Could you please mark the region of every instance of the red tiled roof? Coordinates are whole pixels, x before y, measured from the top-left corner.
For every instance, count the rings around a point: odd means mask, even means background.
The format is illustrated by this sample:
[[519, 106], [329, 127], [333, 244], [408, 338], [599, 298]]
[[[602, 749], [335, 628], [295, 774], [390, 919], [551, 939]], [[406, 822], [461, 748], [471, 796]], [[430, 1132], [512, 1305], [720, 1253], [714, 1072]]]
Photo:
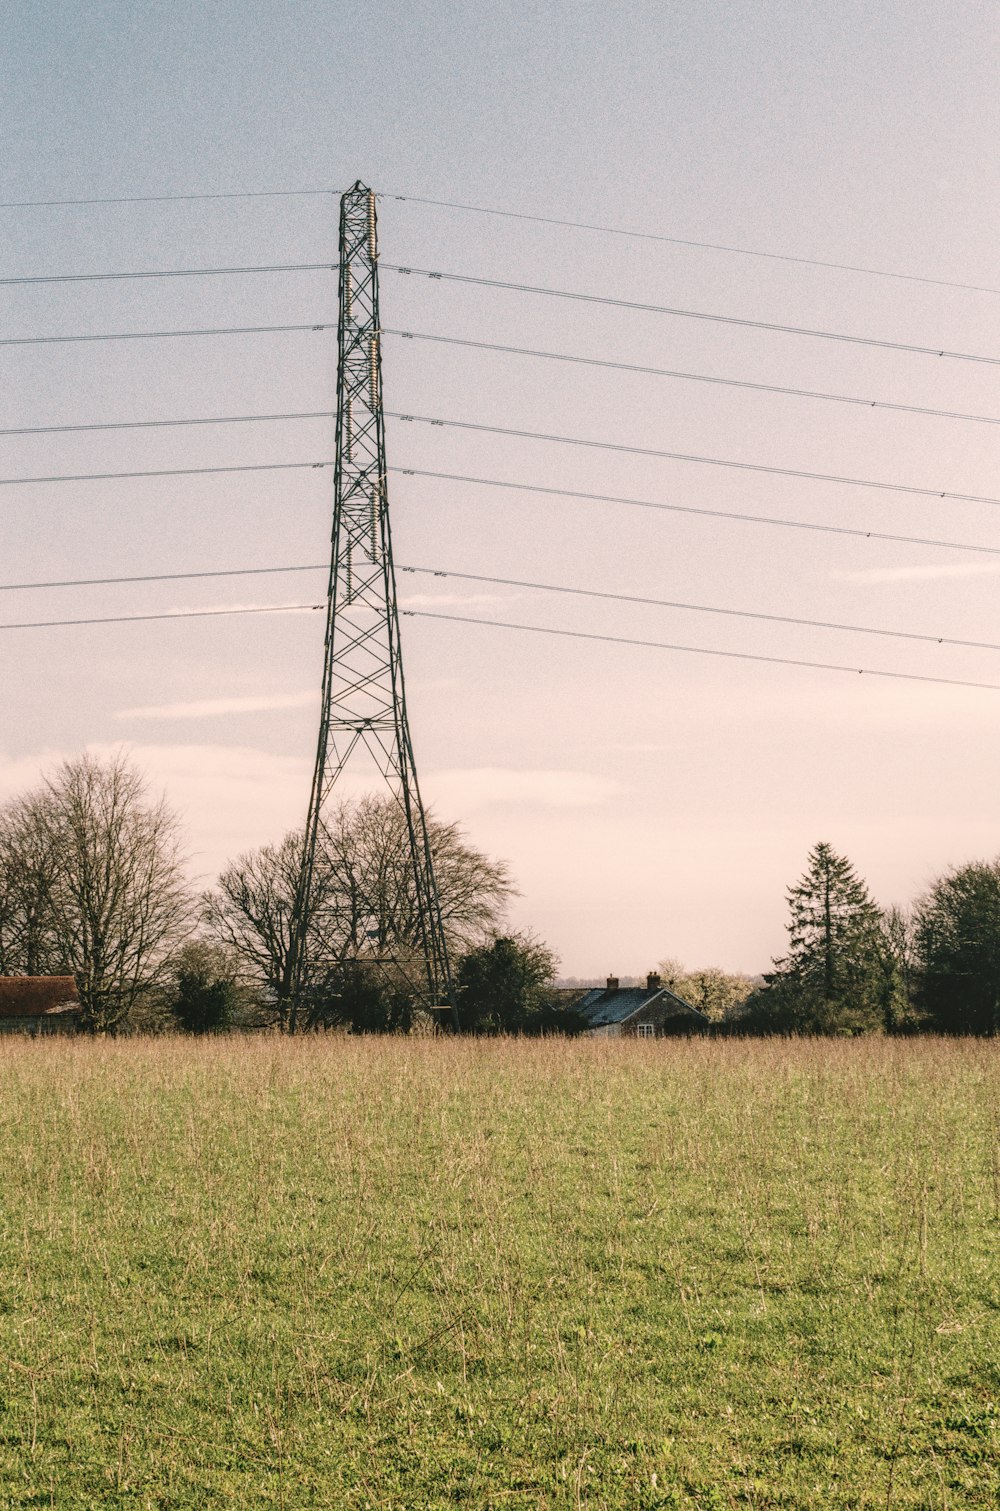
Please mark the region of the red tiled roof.
[[0, 976], [0, 1018], [41, 1017], [78, 1009], [80, 1005], [74, 978], [70, 976]]

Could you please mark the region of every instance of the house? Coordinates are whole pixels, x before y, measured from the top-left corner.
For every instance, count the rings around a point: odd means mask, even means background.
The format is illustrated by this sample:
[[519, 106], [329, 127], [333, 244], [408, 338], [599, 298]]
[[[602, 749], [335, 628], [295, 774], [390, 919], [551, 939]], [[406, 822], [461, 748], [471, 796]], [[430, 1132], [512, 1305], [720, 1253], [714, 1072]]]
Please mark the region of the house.
[[43, 1034], [70, 1033], [76, 1030], [81, 1009], [75, 981], [72, 976], [0, 976], [0, 1036], [6, 1033]]
[[590, 1035], [611, 1036], [661, 1037], [706, 1032], [710, 1022], [707, 1016], [662, 985], [656, 972], [647, 976], [645, 987], [620, 987], [618, 977], [609, 977], [605, 988], [596, 988], [589, 991], [575, 1004], [575, 1011], [588, 1022]]

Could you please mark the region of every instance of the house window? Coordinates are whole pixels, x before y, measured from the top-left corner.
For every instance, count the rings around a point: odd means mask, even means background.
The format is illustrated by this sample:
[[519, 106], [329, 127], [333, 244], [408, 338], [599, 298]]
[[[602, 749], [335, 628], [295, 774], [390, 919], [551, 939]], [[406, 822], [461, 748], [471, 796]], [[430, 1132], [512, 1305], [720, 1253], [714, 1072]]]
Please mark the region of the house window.
[[637, 1026], [637, 1036], [642, 1037], [651, 1037], [655, 1036], [655, 1025], [651, 1023], [642, 1023]]

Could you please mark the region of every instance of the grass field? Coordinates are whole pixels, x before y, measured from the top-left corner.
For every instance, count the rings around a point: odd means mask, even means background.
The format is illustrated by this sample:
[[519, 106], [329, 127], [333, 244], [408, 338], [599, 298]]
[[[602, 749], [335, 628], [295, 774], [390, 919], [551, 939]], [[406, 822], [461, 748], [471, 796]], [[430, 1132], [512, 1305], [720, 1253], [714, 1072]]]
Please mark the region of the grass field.
[[396, 1508], [985, 1507], [1000, 1504], [1000, 1058], [995, 1044], [924, 1042], [521, 1042], [331, 1039], [0, 1043], [0, 1505], [4, 1508]]

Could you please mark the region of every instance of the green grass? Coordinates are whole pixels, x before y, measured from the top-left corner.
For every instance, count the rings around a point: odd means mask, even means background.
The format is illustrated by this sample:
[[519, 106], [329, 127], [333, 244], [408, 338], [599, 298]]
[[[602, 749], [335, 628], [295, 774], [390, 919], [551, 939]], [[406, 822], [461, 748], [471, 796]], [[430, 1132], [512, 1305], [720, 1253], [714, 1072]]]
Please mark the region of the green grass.
[[0, 1505], [4, 1508], [398, 1508], [981, 1507], [1000, 1505], [1000, 1061], [994, 1044], [926, 1042], [472, 1042], [328, 1038], [309, 1041], [0, 1042]]

